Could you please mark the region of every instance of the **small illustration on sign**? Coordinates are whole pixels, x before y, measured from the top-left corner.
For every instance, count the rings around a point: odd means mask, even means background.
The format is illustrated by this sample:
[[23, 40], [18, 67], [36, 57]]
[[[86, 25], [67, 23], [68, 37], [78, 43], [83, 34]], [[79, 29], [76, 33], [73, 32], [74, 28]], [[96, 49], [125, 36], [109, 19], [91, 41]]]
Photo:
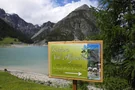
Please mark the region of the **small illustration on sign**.
[[82, 56], [88, 60], [88, 65], [87, 63], [88, 71], [88, 79], [99, 80], [100, 80], [100, 58], [99, 60], [100, 54], [100, 44], [86, 44], [88, 45], [84, 45], [84, 46], [81, 53], [82, 53]]

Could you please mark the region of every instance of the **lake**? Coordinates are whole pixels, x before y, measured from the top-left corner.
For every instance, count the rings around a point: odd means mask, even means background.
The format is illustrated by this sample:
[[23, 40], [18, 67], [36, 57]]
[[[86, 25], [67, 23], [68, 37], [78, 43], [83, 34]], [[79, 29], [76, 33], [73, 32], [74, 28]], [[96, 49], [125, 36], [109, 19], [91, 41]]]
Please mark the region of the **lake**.
[[30, 47], [17, 47], [13, 48], [13, 47], [0, 48], [0, 67], [3, 68], [10, 69], [19, 70], [33, 72], [45, 74], [48, 74], [48, 46], [32, 46]]

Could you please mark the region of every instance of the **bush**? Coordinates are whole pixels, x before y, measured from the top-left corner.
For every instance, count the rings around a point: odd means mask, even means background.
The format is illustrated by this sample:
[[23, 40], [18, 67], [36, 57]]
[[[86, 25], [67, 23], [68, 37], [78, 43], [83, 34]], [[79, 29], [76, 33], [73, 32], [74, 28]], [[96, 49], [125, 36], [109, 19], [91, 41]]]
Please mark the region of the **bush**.
[[104, 77], [104, 82], [101, 84], [97, 84], [97, 86], [103, 88], [107, 90], [121, 90], [125, 89], [129, 87], [128, 81], [125, 79], [117, 77], [106, 77], [105, 79]]
[[78, 87], [82, 90], [88, 90], [88, 87], [87, 87], [89, 83], [88, 82], [78, 81]]

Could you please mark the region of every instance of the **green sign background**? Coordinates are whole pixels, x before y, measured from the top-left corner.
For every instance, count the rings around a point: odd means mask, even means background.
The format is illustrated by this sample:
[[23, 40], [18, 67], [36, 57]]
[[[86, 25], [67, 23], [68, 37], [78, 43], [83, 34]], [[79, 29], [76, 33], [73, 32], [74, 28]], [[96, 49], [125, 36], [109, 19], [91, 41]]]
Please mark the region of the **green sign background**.
[[87, 67], [87, 63], [88, 63], [87, 59], [83, 58], [81, 54], [82, 49], [85, 44], [51, 44], [50, 47], [50, 75], [53, 76], [65, 77], [78, 78], [83, 79], [87, 79], [87, 73], [88, 75]]

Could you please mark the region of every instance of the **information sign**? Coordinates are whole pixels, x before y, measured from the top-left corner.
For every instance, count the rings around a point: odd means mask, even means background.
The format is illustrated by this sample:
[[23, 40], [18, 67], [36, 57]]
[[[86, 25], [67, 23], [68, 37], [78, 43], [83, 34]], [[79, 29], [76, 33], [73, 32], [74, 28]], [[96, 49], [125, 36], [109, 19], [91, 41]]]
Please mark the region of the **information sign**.
[[102, 82], [103, 80], [103, 41], [99, 40], [100, 41], [76, 41], [58, 42], [49, 42], [48, 45], [49, 48], [48, 49], [49, 55], [48, 53], [49, 59], [49, 77], [57, 78], [61, 78], [75, 80], [91, 81], [96, 82]]

